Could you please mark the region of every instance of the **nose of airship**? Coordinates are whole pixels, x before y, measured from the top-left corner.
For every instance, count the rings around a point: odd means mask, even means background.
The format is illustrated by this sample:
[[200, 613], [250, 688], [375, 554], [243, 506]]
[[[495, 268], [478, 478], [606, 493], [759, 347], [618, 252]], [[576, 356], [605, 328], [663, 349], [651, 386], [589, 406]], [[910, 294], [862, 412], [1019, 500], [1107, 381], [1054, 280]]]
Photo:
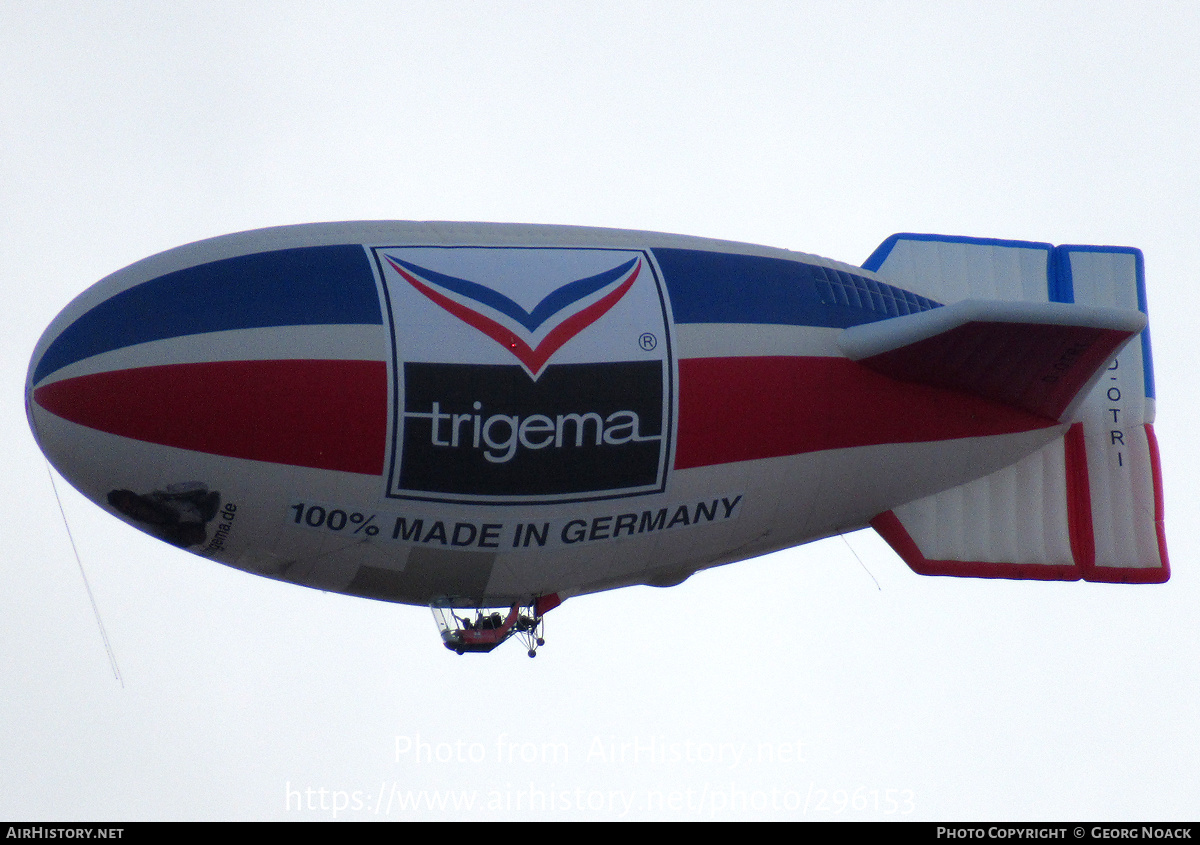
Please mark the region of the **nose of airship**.
[[[387, 418], [387, 341], [374, 277], [364, 249], [357, 245], [334, 245], [262, 252], [196, 263], [196, 255], [167, 253], [114, 274], [86, 291], [55, 319], [35, 348], [26, 380], [25, 401], [30, 425], [43, 451], [63, 474], [94, 500], [106, 499], [134, 471], [182, 462], [185, 453], [246, 459], [354, 473], [381, 474]], [[188, 265], [162, 272], [173, 263]]]

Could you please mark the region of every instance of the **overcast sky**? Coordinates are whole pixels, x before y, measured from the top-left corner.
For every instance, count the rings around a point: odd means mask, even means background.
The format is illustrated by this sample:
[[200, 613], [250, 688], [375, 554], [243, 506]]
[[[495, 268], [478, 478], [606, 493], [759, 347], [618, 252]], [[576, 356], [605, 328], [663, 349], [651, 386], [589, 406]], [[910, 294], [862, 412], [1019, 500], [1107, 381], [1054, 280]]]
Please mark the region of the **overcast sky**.
[[[0, 817], [38, 819], [716, 818], [998, 820], [1195, 820], [1200, 681], [1195, 473], [1196, 362], [1195, 225], [1200, 216], [1199, 7], [1192, 2], [284, 3], [76, 3], [0, 0], [0, 276], [10, 321], [0, 337], [0, 423], [5, 450], [0, 558]], [[1007, 582], [915, 576], [870, 530], [702, 573], [673, 589], [636, 588], [573, 599], [547, 617], [547, 645], [533, 661], [516, 645], [460, 659], [441, 647], [429, 610], [333, 595], [258, 578], [171, 548], [112, 519], [59, 479], [62, 501], [124, 682], [115, 680], [47, 473], [22, 413], [22, 387], [33, 344], [56, 313], [95, 280], [147, 255], [204, 237], [277, 224], [353, 219], [468, 220], [610, 226], [723, 238], [806, 251], [858, 264], [896, 230], [1140, 247], [1145, 251], [1172, 580], [1163, 586]]]

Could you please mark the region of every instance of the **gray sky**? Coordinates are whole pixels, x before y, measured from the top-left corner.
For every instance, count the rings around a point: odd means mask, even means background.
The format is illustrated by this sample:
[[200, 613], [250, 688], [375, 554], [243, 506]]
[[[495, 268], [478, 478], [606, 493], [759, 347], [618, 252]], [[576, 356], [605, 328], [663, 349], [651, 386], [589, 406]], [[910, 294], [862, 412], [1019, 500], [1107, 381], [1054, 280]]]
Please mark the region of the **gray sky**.
[[[1198, 583], [1194, 537], [1196, 448], [1186, 435], [1196, 412], [1193, 270], [1200, 191], [1196, 4], [1091, 2], [551, 3], [76, 3], [0, 1], [0, 282], [12, 319], [0, 340], [0, 423], [7, 452], [0, 537], [0, 817], [55, 819], [747, 818], [989, 820], [1196, 819]], [[31, 350], [51, 318], [87, 285], [141, 257], [194, 240], [267, 225], [349, 219], [472, 220], [614, 226], [744, 240], [860, 263], [895, 230], [1141, 247], [1145, 251], [1173, 580], [1159, 588], [917, 577], [870, 530], [847, 537], [832, 540], [699, 574], [675, 589], [638, 588], [573, 599], [547, 617], [548, 644], [535, 662], [512, 644], [487, 657], [456, 657], [442, 648], [428, 610], [343, 597], [256, 578], [168, 547], [110, 518], [59, 481], [68, 518], [125, 682], [115, 682], [41, 457], [26, 426], [20, 395]]]

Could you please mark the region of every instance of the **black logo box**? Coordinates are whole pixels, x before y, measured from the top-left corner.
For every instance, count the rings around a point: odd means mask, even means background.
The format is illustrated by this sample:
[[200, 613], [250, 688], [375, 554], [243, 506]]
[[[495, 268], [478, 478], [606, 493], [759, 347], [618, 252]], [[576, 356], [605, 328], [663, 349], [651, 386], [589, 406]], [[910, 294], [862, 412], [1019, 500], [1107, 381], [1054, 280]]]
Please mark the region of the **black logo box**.
[[[662, 454], [668, 443], [662, 431], [664, 391], [663, 362], [657, 361], [549, 366], [535, 382], [521, 366], [404, 363], [405, 416], [399, 484], [403, 491], [468, 495], [509, 496], [557, 495], [617, 490], [658, 485]], [[433, 445], [433, 419], [411, 414], [429, 414], [436, 401], [442, 414], [478, 414], [483, 424], [495, 414], [525, 418], [539, 414], [553, 421], [560, 415], [596, 414], [603, 421], [616, 412], [631, 411], [637, 415], [639, 441], [596, 444], [594, 422], [586, 423], [582, 445], [576, 445], [576, 424], [568, 422], [562, 444], [533, 449], [518, 445], [509, 461], [487, 460], [488, 453], [497, 458], [505, 450], [473, 445], [474, 420], [462, 423], [459, 446]], [[493, 443], [509, 438], [511, 422], [496, 421], [491, 429]], [[439, 422], [439, 440], [450, 441], [450, 420]], [[539, 443], [550, 437], [539, 432]], [[629, 435], [628, 425], [620, 434]]]

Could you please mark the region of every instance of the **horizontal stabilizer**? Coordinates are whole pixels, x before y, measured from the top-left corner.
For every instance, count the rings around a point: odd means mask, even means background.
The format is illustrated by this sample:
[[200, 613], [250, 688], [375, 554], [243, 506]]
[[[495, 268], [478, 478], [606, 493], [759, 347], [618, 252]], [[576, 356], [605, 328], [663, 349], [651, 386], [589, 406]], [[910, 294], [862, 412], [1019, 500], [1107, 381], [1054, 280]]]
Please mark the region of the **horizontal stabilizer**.
[[[1125, 247], [1069, 246], [925, 235], [898, 235], [888, 239], [865, 265], [887, 281], [952, 304], [918, 316], [927, 324], [938, 311], [939, 327], [891, 327], [884, 321], [846, 331], [841, 342], [851, 357], [895, 377], [949, 386], [1020, 404], [1030, 402], [1071, 426], [1066, 435], [1020, 461], [984, 477], [882, 513], [870, 523], [914, 571], [921, 574], [1128, 583], [1162, 583], [1169, 579], [1159, 455], [1153, 429], [1154, 390], [1145, 307], [1143, 258], [1139, 250]], [[1066, 397], [1069, 389], [1041, 379], [1056, 372], [1055, 344], [1072, 359], [1073, 380], [1090, 364], [1098, 373], [1084, 377], [1077, 399]], [[1030, 307], [1077, 316], [1064, 320], [1016, 318]], [[1010, 319], [996, 319], [995, 302], [972, 302], [984, 296], [1008, 301]], [[1101, 352], [1114, 334], [1140, 333], [1140, 342], [1117, 341], [1106, 354]], [[1087, 330], [1100, 334], [1083, 352], [1071, 353]], [[955, 307], [973, 315], [962, 321], [953, 315]], [[1066, 335], [1056, 335], [1049, 326], [1068, 327]], [[1016, 328], [1022, 323], [1041, 326], [1037, 331]], [[1025, 365], [1037, 371], [1021, 377]]]
[[1130, 339], [1145, 327], [1145, 317], [1140, 311], [1057, 303], [965, 300], [916, 314], [850, 327], [842, 332], [837, 343], [849, 358], [889, 377], [963, 391], [1059, 420], [1102, 366]]

